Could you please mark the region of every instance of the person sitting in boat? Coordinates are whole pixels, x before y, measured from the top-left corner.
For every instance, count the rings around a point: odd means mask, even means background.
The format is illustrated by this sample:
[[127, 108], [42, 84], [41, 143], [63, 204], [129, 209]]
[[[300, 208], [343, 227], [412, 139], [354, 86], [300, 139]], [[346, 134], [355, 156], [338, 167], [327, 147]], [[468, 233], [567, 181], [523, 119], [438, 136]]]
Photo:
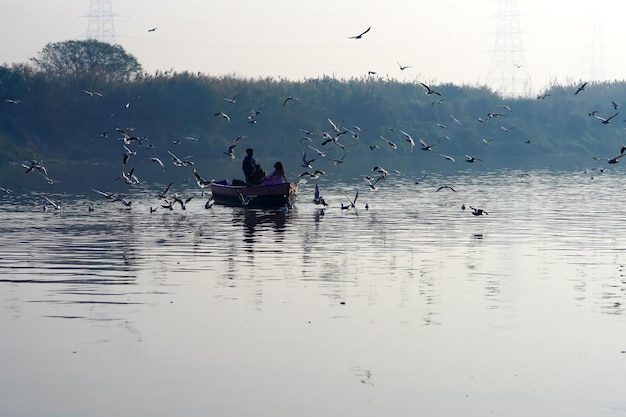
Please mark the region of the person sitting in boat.
[[247, 184], [251, 184], [251, 177], [255, 170], [256, 163], [253, 157], [253, 148], [247, 148], [246, 151], [247, 156], [243, 160], [242, 165], [242, 169], [244, 173], [245, 177], [245, 181]]
[[259, 164], [256, 164], [253, 172], [250, 177], [250, 181], [249, 183], [253, 185], [258, 185], [262, 183], [265, 179], [266, 177], [266, 173], [263, 169]]
[[284, 171], [283, 164], [278, 160], [274, 165], [275, 170], [267, 176], [266, 176], [265, 180], [260, 185], [270, 185], [283, 183], [287, 183], [288, 181]]

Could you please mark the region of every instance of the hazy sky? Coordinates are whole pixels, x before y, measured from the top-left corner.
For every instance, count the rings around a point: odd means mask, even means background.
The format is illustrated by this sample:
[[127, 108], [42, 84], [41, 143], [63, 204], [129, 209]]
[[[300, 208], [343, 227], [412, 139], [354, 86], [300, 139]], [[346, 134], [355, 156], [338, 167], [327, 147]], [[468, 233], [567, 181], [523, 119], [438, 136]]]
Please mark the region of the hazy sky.
[[[117, 42], [138, 59], [146, 71], [169, 70], [199, 72], [212, 75], [234, 74], [247, 77], [279, 77], [293, 79], [313, 78], [325, 75], [345, 78], [365, 76], [369, 71], [401, 80], [422, 81], [429, 83], [482, 84], [486, 81], [496, 43], [496, 33], [499, 2], [495, 0], [472, 1], [468, 0], [407, 1], [403, 0], [315, 0], [236, 0], [220, 2], [209, 0], [111, 0]], [[586, 1], [517, 0], [526, 67], [532, 79], [533, 91], [539, 91], [551, 82], [572, 83], [587, 79], [624, 80], [626, 67], [622, 44], [626, 36], [626, 30], [617, 9], [611, 10], [617, 1], [599, 0], [592, 4]], [[0, 64], [24, 63], [36, 55], [47, 43], [84, 38], [87, 31], [90, 0], [0, 0]], [[358, 40], [347, 39], [370, 26], [371, 31]], [[412, 66], [401, 72], [398, 64]], [[599, 36], [594, 39], [594, 26]]]

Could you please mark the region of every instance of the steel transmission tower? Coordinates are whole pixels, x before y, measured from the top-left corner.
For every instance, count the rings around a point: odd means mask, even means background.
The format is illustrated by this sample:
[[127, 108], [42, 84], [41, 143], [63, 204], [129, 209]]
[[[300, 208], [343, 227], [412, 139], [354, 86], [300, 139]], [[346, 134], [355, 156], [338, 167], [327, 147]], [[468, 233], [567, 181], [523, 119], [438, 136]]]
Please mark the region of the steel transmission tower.
[[492, 59], [487, 78], [487, 85], [504, 96], [529, 96], [532, 92], [531, 80], [524, 56], [519, 18], [519, 13], [517, 7], [517, 0], [498, 0], [498, 8], [496, 36]]
[[605, 81], [604, 61], [602, 41], [601, 23], [599, 19], [595, 19], [593, 23], [593, 28], [592, 41], [589, 71], [589, 79], [595, 81]]
[[90, 0], [90, 5], [88, 17], [88, 23], [86, 37], [89, 39], [95, 39], [103, 42], [107, 42], [112, 44], [116, 43], [112, 8], [111, 4], [111, 0]]

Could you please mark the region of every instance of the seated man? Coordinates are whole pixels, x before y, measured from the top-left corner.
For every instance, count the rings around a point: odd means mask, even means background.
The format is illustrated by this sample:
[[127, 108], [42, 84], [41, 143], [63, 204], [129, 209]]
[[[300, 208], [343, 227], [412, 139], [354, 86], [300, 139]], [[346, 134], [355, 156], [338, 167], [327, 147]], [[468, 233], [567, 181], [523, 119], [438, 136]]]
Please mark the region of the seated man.
[[252, 173], [250, 177], [250, 184], [254, 185], [258, 185], [262, 183], [265, 179], [266, 175], [266, 173], [259, 164], [256, 164]]

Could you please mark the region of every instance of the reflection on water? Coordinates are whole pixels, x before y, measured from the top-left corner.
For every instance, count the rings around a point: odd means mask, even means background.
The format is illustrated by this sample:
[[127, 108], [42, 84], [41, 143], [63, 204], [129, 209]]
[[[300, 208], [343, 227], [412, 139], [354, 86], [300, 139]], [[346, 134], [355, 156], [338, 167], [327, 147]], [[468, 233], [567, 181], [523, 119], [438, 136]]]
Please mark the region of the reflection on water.
[[[614, 199], [621, 186], [620, 174], [596, 176], [552, 171], [476, 173], [469, 171], [451, 177], [433, 174], [419, 184], [406, 177], [392, 174], [375, 193], [362, 189], [355, 210], [339, 208], [362, 182], [360, 178], [332, 183], [319, 180], [328, 208], [313, 205], [313, 183], [301, 185], [298, 205], [291, 210], [250, 210], [217, 206], [205, 210], [206, 196], [191, 188], [178, 191], [194, 197], [185, 210], [157, 208], [160, 184], [131, 193], [132, 210], [87, 191], [54, 195], [45, 190], [0, 195], [0, 330], [6, 343], [0, 345], [4, 379], [0, 383], [0, 413], [15, 416], [40, 415], [243, 415], [260, 414], [285, 415], [397, 415], [622, 415], [626, 407], [619, 388], [626, 382], [624, 323], [626, 238], [620, 232], [625, 211]], [[61, 203], [61, 210], [42, 210], [44, 195]], [[474, 216], [461, 205], [485, 208], [489, 215]], [[454, 185], [454, 190], [434, 191], [442, 184]]]

